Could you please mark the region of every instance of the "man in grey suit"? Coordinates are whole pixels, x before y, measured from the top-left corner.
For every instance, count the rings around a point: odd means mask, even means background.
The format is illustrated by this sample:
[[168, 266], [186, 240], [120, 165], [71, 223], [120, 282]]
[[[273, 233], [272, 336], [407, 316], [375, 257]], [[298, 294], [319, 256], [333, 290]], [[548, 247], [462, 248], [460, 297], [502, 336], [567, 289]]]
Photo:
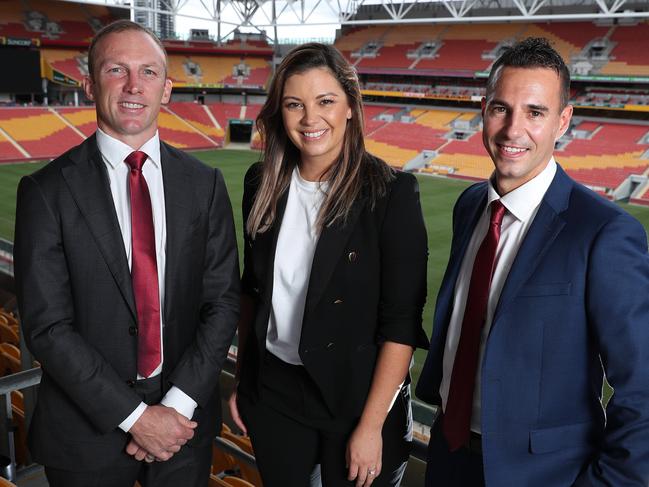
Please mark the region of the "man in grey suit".
[[190, 156], [158, 140], [157, 120], [161, 104], [169, 101], [171, 90], [165, 50], [153, 33], [129, 21], [118, 21], [98, 32], [89, 49], [89, 75], [85, 81], [85, 94], [96, 103], [98, 130], [93, 136], [19, 183], [15, 249], [15, 270], [23, 331], [28, 346], [43, 367], [43, 377], [30, 432], [30, 448], [35, 460], [44, 465], [51, 486], [80, 486], [132, 487], [136, 479], [144, 486], [206, 486], [209, 474], [212, 441], [221, 422], [217, 380], [238, 320], [238, 261], [231, 207], [222, 176]]

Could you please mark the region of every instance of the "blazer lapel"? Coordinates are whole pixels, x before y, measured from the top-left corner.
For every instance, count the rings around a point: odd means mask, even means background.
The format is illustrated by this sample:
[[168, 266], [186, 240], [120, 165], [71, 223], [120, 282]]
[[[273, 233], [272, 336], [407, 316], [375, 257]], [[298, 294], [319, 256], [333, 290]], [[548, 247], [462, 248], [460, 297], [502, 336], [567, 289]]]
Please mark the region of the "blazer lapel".
[[261, 342], [265, 340], [271, 303], [273, 287], [274, 267], [274, 263], [275, 253], [279, 232], [287, 203], [289, 191], [289, 186], [284, 193], [279, 199], [277, 204], [276, 217], [270, 229], [263, 233], [256, 235], [253, 247], [255, 249], [253, 256], [255, 268], [259, 270], [259, 281], [264, 287], [264, 291], [261, 295], [261, 305], [256, 322], [256, 326], [257, 336]]
[[70, 154], [70, 158], [75, 164], [62, 168], [62, 175], [80, 211], [83, 216], [114, 279], [134, 318], [136, 314], [130, 273], [121, 231], [116, 215], [108, 180], [103, 161], [96, 144], [94, 134], [82, 144], [78, 149]]
[[165, 144], [161, 142], [161, 164], [163, 180], [165, 203], [166, 229], [165, 282], [165, 299], [164, 314], [166, 322], [170, 322], [168, 318], [169, 303], [173, 303], [173, 283], [176, 276], [179, 259], [179, 253], [182, 248], [186, 234], [186, 228], [192, 223], [192, 186], [189, 173], [186, 171], [182, 160], [175, 157], [168, 149]]
[[453, 236], [453, 240], [447, 268], [438, 295], [434, 319], [433, 336], [430, 342], [434, 342], [436, 337], [445, 336], [454, 299], [455, 286], [468, 245], [472, 237], [475, 228], [486, 205], [487, 187], [486, 182], [483, 187], [477, 189], [476, 194], [472, 195], [470, 201], [462, 202], [462, 207], [466, 208], [467, 216], [458, 215], [457, 222], [466, 222], [462, 227], [455, 230], [457, 234]]
[[554, 241], [565, 225], [564, 221], [560, 214], [567, 208], [572, 185], [572, 181], [558, 165], [557, 172], [540, 205], [538, 211], [520, 248], [513, 263], [500, 296], [498, 304], [494, 313], [492, 329], [498, 318], [516, 296], [520, 288], [528, 279], [535, 270]]
[[356, 222], [365, 205], [365, 198], [359, 198], [354, 203], [347, 218], [346, 222], [338, 221], [328, 227], [323, 228], [318, 240], [314, 254], [308, 287], [304, 313], [305, 319], [318, 303], [330, 279], [353, 230]]

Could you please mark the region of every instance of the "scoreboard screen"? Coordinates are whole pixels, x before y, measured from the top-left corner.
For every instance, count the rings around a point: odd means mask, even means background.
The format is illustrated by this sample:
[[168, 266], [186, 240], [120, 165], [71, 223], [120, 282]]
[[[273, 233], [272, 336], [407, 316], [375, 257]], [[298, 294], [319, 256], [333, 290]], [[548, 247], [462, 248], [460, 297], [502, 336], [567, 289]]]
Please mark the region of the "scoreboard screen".
[[3, 74], [0, 75], [0, 93], [24, 94], [37, 93], [42, 93], [42, 86], [40, 68], [40, 55], [38, 50], [32, 49], [5, 47], [0, 47], [0, 64]]

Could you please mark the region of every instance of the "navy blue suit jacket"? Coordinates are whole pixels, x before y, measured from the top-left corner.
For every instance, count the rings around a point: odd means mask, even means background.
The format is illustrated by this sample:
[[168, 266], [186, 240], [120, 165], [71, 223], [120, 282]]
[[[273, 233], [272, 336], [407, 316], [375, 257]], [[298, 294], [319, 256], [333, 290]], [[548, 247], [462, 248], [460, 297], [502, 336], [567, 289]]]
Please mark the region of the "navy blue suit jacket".
[[[487, 486], [649, 486], [649, 258], [647, 252], [647, 236], [638, 221], [619, 208], [570, 179], [560, 166], [512, 265], [497, 306], [486, 345], [480, 380], [482, 385], [481, 418], [485, 482]], [[487, 197], [487, 182], [470, 186], [456, 202], [453, 219], [453, 237], [449, 263], [438, 295], [430, 350], [416, 392], [419, 399], [441, 405], [439, 391], [446, 334], [453, 306], [454, 290], [463, 257]], [[616, 392], [604, 412], [600, 402], [604, 373]], [[429, 468], [443, 468], [443, 459], [429, 458]]]

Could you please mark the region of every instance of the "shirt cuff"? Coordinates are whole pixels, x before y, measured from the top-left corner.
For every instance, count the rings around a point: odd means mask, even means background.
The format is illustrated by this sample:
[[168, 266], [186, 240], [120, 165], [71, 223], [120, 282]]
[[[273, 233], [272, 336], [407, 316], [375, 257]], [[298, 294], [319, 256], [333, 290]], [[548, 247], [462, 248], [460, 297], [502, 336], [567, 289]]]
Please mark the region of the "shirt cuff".
[[164, 396], [161, 402], [161, 405], [173, 408], [180, 414], [184, 416], [188, 419], [191, 419], [198, 404], [189, 396], [176, 386], [172, 386]]
[[144, 402], [141, 402], [133, 412], [125, 419], [119, 424], [119, 428], [123, 430], [124, 432], [128, 432], [133, 425], [141, 416], [144, 412], [147, 406]]

